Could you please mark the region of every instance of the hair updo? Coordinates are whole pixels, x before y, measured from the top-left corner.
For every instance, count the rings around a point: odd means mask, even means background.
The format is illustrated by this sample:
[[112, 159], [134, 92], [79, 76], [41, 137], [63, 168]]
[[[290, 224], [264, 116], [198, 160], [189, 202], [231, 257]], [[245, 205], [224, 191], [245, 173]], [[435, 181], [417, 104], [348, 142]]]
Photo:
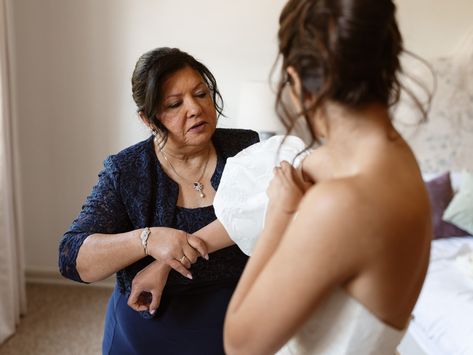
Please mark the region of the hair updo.
[[[391, 106], [399, 101], [401, 86], [398, 77], [401, 67], [399, 57], [403, 50], [402, 38], [395, 18], [396, 8], [392, 0], [290, 0], [281, 13], [279, 35], [279, 52], [282, 59], [282, 69], [283, 75], [279, 85], [276, 105], [281, 119], [289, 131], [294, 125], [294, 120], [282, 101], [282, 92], [287, 81], [287, 67], [292, 66], [299, 75], [301, 82], [300, 102], [305, 118], [308, 124], [308, 113], [313, 112], [322, 104], [329, 100], [354, 108], [359, 108], [368, 103], [376, 102]], [[304, 97], [309, 96], [316, 100], [308, 107], [304, 102]], [[318, 140], [311, 131], [313, 142]]]
[[158, 130], [164, 141], [167, 139], [168, 131], [158, 119], [159, 109], [163, 94], [162, 90], [164, 82], [172, 75], [178, 71], [186, 67], [190, 67], [200, 74], [210, 91], [214, 106], [218, 116], [222, 115], [223, 109], [223, 100], [217, 87], [216, 81], [214, 77], [207, 67], [188, 54], [176, 48], [163, 47], [154, 49], [142, 55], [138, 60], [135, 66], [131, 81], [132, 85], [132, 95], [137, 107], [137, 111], [143, 115], [150, 125]]

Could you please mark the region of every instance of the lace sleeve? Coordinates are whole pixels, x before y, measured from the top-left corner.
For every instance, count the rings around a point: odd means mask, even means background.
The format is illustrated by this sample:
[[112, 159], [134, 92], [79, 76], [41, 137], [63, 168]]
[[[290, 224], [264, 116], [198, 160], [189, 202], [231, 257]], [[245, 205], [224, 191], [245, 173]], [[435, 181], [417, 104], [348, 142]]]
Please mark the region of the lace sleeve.
[[69, 229], [63, 236], [60, 241], [59, 248], [59, 267], [61, 274], [65, 277], [75, 281], [82, 282], [76, 268], [76, 261], [79, 249], [86, 238], [90, 235], [96, 233], [112, 234], [124, 232], [133, 229], [116, 184], [120, 173], [116, 170], [110, 157], [104, 163], [104, 169], [100, 172], [98, 181], [87, 198], [78, 216], [73, 222]]

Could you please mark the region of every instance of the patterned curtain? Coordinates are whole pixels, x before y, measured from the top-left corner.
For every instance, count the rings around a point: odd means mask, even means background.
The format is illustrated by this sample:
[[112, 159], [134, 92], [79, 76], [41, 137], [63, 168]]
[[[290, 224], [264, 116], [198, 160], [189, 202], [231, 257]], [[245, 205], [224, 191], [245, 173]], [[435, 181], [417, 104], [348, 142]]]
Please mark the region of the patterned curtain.
[[26, 303], [22, 246], [18, 231], [15, 187], [12, 133], [12, 119], [10, 86], [11, 86], [10, 75], [7, 21], [7, 0], [0, 0], [0, 344], [13, 334], [22, 314], [26, 312]]
[[[431, 85], [432, 75], [426, 67], [417, 61], [407, 62], [406, 71], [428, 86], [435, 88], [427, 123], [419, 125], [411, 124], [419, 118], [419, 114], [407, 100], [402, 101], [395, 114], [398, 128], [410, 144], [418, 159], [423, 172], [430, 173], [439, 173], [447, 171], [473, 170], [473, 161], [471, 157], [473, 150], [473, 27], [464, 37], [453, 52], [443, 57], [430, 59], [431, 66], [435, 73], [435, 85]], [[416, 85], [408, 85], [422, 101], [426, 94], [420, 90], [416, 91]]]

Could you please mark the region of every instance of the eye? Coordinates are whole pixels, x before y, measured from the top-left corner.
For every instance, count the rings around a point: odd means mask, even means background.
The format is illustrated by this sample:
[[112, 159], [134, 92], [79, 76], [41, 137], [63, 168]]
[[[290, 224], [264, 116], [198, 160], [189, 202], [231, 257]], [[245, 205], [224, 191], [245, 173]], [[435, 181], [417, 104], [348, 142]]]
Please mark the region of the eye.
[[206, 92], [208, 91], [200, 91], [196, 93], [196, 96], [200, 98], [202, 98], [206, 97], [208, 93]]
[[176, 107], [180, 106], [181, 102], [179, 101], [175, 101], [177, 102], [171, 102], [167, 104], [167, 108], [173, 109], [171, 108], [178, 108]]

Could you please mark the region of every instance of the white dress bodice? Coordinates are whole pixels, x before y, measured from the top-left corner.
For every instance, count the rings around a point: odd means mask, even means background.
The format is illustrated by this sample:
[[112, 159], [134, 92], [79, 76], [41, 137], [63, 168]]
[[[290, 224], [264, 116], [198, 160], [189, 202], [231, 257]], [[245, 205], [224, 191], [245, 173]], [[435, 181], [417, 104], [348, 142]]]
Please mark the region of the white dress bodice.
[[326, 355], [392, 355], [396, 353], [396, 349], [405, 334], [405, 330], [398, 330], [384, 323], [375, 316], [363, 305], [341, 288], [334, 291], [317, 309], [311, 317], [290, 341], [279, 351], [276, 355], [313, 355], [317, 354]]

